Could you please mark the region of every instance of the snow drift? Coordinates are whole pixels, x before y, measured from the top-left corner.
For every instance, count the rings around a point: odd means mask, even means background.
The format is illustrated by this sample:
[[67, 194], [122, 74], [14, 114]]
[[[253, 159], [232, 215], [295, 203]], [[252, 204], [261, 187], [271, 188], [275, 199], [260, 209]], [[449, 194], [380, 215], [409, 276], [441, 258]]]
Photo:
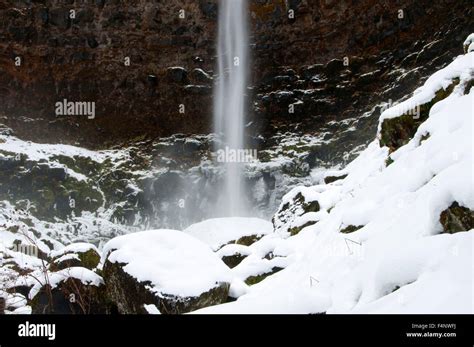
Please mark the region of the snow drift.
[[[468, 52], [434, 75], [406, 101], [382, 113], [377, 139], [338, 175], [341, 179], [329, 184], [295, 188], [285, 196], [274, 222], [282, 241], [279, 245], [292, 260], [287, 267], [256, 285], [247, 288], [237, 301], [201, 310], [196, 313], [473, 313], [473, 248], [472, 211], [474, 207], [473, 170], [473, 116], [474, 92], [471, 87], [474, 77], [474, 52]], [[428, 117], [417, 129], [413, 137], [403, 147], [391, 149], [380, 145], [380, 131], [384, 120], [400, 118], [407, 109], [433, 100]], [[454, 203], [467, 212], [467, 226], [463, 232], [446, 231], [439, 218]], [[298, 218], [305, 218], [306, 213], [312, 222], [293, 237], [289, 231]], [[304, 208], [292, 208], [296, 201], [318, 201], [317, 211], [305, 212]], [[454, 88], [441, 100], [434, 100], [437, 91], [454, 84]], [[265, 237], [253, 245], [267, 241]]]

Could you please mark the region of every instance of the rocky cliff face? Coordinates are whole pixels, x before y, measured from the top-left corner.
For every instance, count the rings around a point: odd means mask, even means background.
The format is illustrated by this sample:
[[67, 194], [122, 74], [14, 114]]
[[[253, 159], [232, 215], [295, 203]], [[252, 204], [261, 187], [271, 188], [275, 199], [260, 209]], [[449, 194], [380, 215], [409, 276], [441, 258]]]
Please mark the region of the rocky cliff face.
[[[451, 61], [451, 57], [462, 53], [459, 44], [468, 33], [468, 23], [474, 23], [466, 11], [466, 3], [446, 1], [433, 3], [428, 1], [297, 1], [253, 1], [251, 7], [254, 26], [254, 58], [253, 82], [255, 86], [253, 97], [254, 102], [255, 134], [264, 134], [269, 146], [273, 145], [272, 134], [287, 131], [299, 134], [320, 134], [328, 131], [332, 134], [335, 145], [313, 151], [313, 156], [332, 161], [350, 149], [368, 141], [375, 132], [375, 124], [381, 110], [374, 106], [382, 102], [396, 101], [404, 96], [406, 92], [420, 85], [427, 76]], [[354, 122], [354, 118], [372, 109], [372, 113]], [[358, 129], [357, 140], [347, 129]], [[336, 127], [327, 128], [331, 121], [336, 121]], [[288, 112], [292, 104], [294, 113]], [[344, 127], [344, 121], [351, 125]]]
[[[218, 1], [184, 0], [160, 2], [141, 0], [122, 2], [114, 0], [78, 1], [8, 1], [0, 3], [0, 82], [1, 122], [12, 128], [20, 138], [42, 142], [68, 143], [97, 148], [149, 137], [166, 136], [175, 133], [207, 133], [211, 131], [212, 93]], [[300, 123], [305, 124], [303, 133], [320, 132], [329, 121], [354, 117], [354, 113], [373, 105], [373, 96], [382, 92], [381, 87], [396, 81], [400, 90], [419, 84], [422, 77], [450, 60], [449, 56], [458, 53], [459, 42], [465, 37], [472, 17], [467, 1], [397, 1], [307, 1], [303, 0], [275, 1], [252, 0], [249, 5], [252, 28], [252, 79], [249, 90], [249, 118], [254, 121], [249, 128], [250, 135], [263, 134], [266, 141], [254, 141], [260, 149], [273, 146], [271, 137]], [[96, 118], [90, 121], [85, 117], [56, 117], [55, 103], [66, 98], [70, 101], [96, 101]], [[378, 101], [403, 96], [391, 89], [385, 96], [376, 95]], [[421, 65], [426, 67], [405, 76], [403, 71]], [[290, 104], [296, 104], [294, 113], [287, 112]], [[375, 122], [361, 126], [372, 129]]]
[[[67, 243], [82, 235], [97, 243], [128, 230], [165, 227], [182, 228], [213, 215], [222, 169], [215, 165], [214, 137], [211, 133], [212, 89], [217, 77], [214, 71], [218, 2], [188, 0], [157, 2], [140, 0], [123, 3], [119, 1], [4, 1], [0, 5], [0, 199], [12, 203], [1, 207], [9, 211], [6, 215], [28, 226], [24, 216], [15, 214], [15, 209], [29, 211], [47, 228], [59, 217], [61, 234], [69, 234]], [[462, 53], [462, 43], [473, 20], [466, 1], [375, 2], [367, 0], [344, 4], [333, 1], [249, 1], [252, 62], [249, 73], [247, 133], [250, 147], [258, 149], [257, 161], [247, 165], [245, 170], [246, 196], [256, 215], [267, 218], [274, 214], [284, 194], [294, 186], [315, 184], [325, 180], [322, 169], [344, 167], [373, 139], [381, 111], [404, 97], [435, 71]], [[62, 100], [96, 102], [96, 117], [88, 120], [86, 116], [55, 116], [55, 103]], [[74, 148], [37, 145], [44, 142], [56, 144], [66, 143], [89, 148], [114, 148], [118, 151], [93, 153]]]
[[[21, 136], [38, 140], [78, 143], [88, 146], [105, 146], [142, 135], [156, 135], [175, 132], [204, 132], [209, 128], [210, 80], [199, 68], [209, 69], [214, 52], [215, 8], [203, 2], [190, 1], [157, 2], [153, 1], [102, 1], [39, 1], [8, 1], [1, 6], [1, 33], [2, 37], [1, 58], [2, 79], [0, 80], [3, 109], [7, 124], [11, 124]], [[96, 101], [96, 118], [92, 121], [82, 118], [56, 118], [55, 103], [65, 98], [71, 101]], [[174, 66], [186, 66], [190, 72], [168, 69]], [[184, 87], [189, 84], [205, 84], [202, 88]], [[186, 106], [184, 115], [179, 113], [179, 104]], [[15, 57], [20, 57], [22, 66], [15, 66]], [[23, 124], [31, 119], [30, 127]], [[179, 18], [183, 9], [185, 18]]]

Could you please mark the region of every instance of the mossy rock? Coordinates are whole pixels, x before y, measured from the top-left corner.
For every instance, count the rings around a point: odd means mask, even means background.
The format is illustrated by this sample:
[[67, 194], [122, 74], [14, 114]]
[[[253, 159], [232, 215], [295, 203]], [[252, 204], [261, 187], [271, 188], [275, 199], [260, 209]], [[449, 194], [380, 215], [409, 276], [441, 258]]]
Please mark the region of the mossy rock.
[[18, 233], [18, 232], [20, 228], [20, 226], [18, 225], [13, 225], [6, 228], [6, 230], [10, 232], [15, 234]]
[[[430, 110], [433, 105], [449, 96], [452, 92], [455, 86], [459, 84], [459, 79], [455, 78], [452, 82], [446, 89], [442, 88], [436, 92], [432, 100], [424, 104], [420, 105], [413, 110], [394, 118], [390, 118], [386, 119], [382, 122], [381, 131], [380, 145], [389, 147], [390, 153], [407, 144], [413, 137], [421, 124], [428, 119]], [[415, 118], [415, 110], [420, 112]]]
[[340, 232], [345, 234], [352, 233], [364, 227], [365, 226], [360, 226], [350, 225], [340, 230]]
[[282, 270], [283, 270], [283, 268], [277, 267], [273, 267], [271, 270], [262, 274], [251, 276], [248, 277], [245, 281], [246, 284], [249, 285], [254, 285], [262, 281], [268, 277]]
[[443, 232], [452, 234], [455, 233], [470, 230], [474, 228], [474, 212], [468, 208], [459, 205], [458, 202], [453, 202], [450, 207], [443, 211], [440, 216], [440, 222], [443, 227]]
[[71, 157], [63, 155], [55, 155], [50, 158], [51, 161], [55, 161], [59, 163], [64, 165], [70, 169], [74, 170], [76, 172], [81, 173], [85, 175], [90, 177], [99, 174], [100, 170], [104, 168], [103, 164], [95, 161], [89, 157], [75, 156]]
[[0, 170], [0, 180], [8, 185], [8, 191], [0, 191], [0, 200], [18, 201], [27, 200], [32, 202], [30, 212], [36, 217], [43, 220], [54, 221], [56, 217], [65, 219], [74, 213], [79, 216], [83, 211], [95, 212], [103, 203], [103, 196], [97, 187], [90, 181], [82, 181], [70, 176], [64, 168], [52, 167], [42, 162], [37, 162], [22, 159], [15, 161], [17, 166], [4, 170]]
[[[73, 267], [83, 267], [92, 270], [96, 268], [99, 264], [100, 260], [100, 256], [95, 249], [91, 248], [85, 252], [69, 252], [57, 257], [53, 259], [50, 265], [50, 271], [57, 271], [62, 270], [66, 268]], [[67, 256], [70, 255], [74, 257], [57, 262], [55, 261], [63, 256]]]
[[301, 193], [299, 193], [295, 196], [294, 201], [298, 204], [300, 204], [305, 213], [312, 212], [317, 212], [320, 210], [320, 206], [318, 201], [317, 200], [311, 201], [306, 201], [304, 197]]
[[119, 312], [123, 314], [147, 314], [144, 305], [153, 304], [164, 314], [180, 314], [198, 310], [198, 309], [223, 303], [227, 300], [230, 284], [228, 283], [216, 283], [216, 286], [198, 296], [190, 297], [183, 297], [161, 293], [158, 294], [152, 291], [150, 282], [141, 282], [123, 270], [123, 264], [106, 261], [104, 265], [103, 273], [106, 284], [108, 296], [115, 304]]
[[263, 236], [264, 235], [249, 235], [247, 236], [243, 236], [234, 242], [230, 242], [240, 245], [249, 246], [260, 240]]
[[280, 208], [274, 216], [273, 215], [272, 222], [275, 230], [282, 228], [290, 228], [292, 222], [298, 217], [307, 213], [312, 212], [316, 212], [320, 211], [320, 206], [317, 200], [310, 201], [306, 201], [303, 194], [300, 192], [295, 195], [291, 202], [286, 203], [282, 206]]
[[228, 245], [235, 244], [246, 246], [249, 246], [260, 240], [264, 235], [254, 234], [255, 235], [251, 235], [243, 236], [236, 240], [232, 240], [223, 245], [219, 247], [218, 248], [217, 250], [221, 249]]
[[291, 236], [295, 236], [295, 235], [299, 234], [300, 231], [309, 226], [313, 225], [317, 223], [316, 221], [309, 221], [304, 224], [300, 226], [296, 227], [293, 227], [288, 230]]

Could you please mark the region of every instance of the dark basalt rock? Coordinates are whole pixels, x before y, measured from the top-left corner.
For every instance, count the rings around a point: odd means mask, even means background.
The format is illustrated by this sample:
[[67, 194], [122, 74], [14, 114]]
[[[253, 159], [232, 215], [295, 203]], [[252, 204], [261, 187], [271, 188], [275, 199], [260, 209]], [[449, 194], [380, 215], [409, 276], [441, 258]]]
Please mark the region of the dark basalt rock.
[[7, 289], [6, 292], [10, 293], [11, 294], [15, 294], [17, 293], [22, 295], [26, 297], [28, 297], [28, 295], [32, 287], [33, 286], [21, 285], [17, 285], [19, 286], [14, 286]]
[[5, 298], [1, 297], [0, 298], [0, 315], [1, 315], [5, 314], [6, 302]]
[[191, 94], [196, 95], [212, 95], [212, 87], [203, 85], [187, 85], [186, 87], [185, 85], [185, 90]]
[[196, 68], [192, 70], [191, 75], [192, 80], [198, 83], [203, 83], [207, 84], [212, 82], [212, 77], [204, 71], [202, 69]]
[[335, 60], [331, 60], [326, 66], [325, 70], [329, 76], [339, 74], [344, 68], [343, 61], [339, 59], [333, 59]]
[[[38, 142], [79, 144], [90, 148], [105, 148], [132, 140], [141, 135], [165, 137], [177, 132], [208, 134], [211, 130], [212, 101], [208, 91], [198, 89], [192, 93], [183, 87], [190, 84], [211, 86], [209, 81], [193, 79], [202, 77], [176, 70], [169, 75], [166, 67], [179, 66], [190, 72], [198, 68], [214, 76], [218, 4], [217, 0], [182, 0], [179, 5], [173, 1], [159, 2], [132, 0], [125, 5], [121, 2], [100, 0], [92, 2], [52, 2], [19, 0], [3, 2], [0, 8], [1, 25], [0, 62], [0, 114], [21, 138]], [[362, 113], [381, 100], [398, 99], [436, 69], [450, 62], [452, 56], [460, 53], [459, 41], [468, 36], [472, 11], [468, 0], [447, 0], [440, 2], [403, 0], [382, 5], [374, 0], [364, 0], [349, 4], [344, 2], [274, 1], [250, 0], [249, 5], [250, 32], [252, 36], [250, 75], [249, 85], [257, 92], [249, 94], [249, 120], [255, 122], [248, 132], [261, 134], [266, 138], [287, 127], [295, 130], [295, 120], [302, 121], [308, 134], [317, 132], [322, 124], [330, 120], [341, 120]], [[64, 99], [95, 101], [99, 107], [95, 121], [74, 117], [58, 119], [54, 112], [54, 103]], [[320, 89], [322, 95], [306, 98], [293, 117], [288, 116], [288, 105], [297, 101], [272, 99], [264, 108], [260, 103], [263, 94], [281, 91], [309, 90]], [[418, 67], [417, 73], [398, 80], [400, 73], [389, 74], [402, 64], [405, 71]], [[331, 103], [317, 102], [332, 93], [339, 99]], [[365, 130], [371, 135], [357, 141], [363, 142], [372, 139], [376, 124]], [[186, 104], [186, 114], [176, 117], [178, 104]], [[23, 59], [21, 67], [14, 66], [13, 59], [19, 55]], [[405, 19], [397, 19], [397, 9], [405, 9]], [[186, 9], [186, 20], [177, 17], [181, 8]], [[395, 82], [390, 92], [381, 94], [381, 90]], [[149, 85], [147, 75], [156, 75], [156, 81]], [[288, 10], [294, 10], [295, 19], [288, 19]], [[76, 19], [70, 19], [70, 9], [76, 10]], [[348, 67], [341, 63], [346, 56], [350, 59]], [[123, 64], [126, 57], [130, 58], [130, 67]], [[355, 20], [347, 21], [355, 13], [359, 14]], [[23, 119], [24, 114], [32, 118], [28, 122]]]
[[71, 24], [70, 13], [68, 9], [58, 8], [57, 9], [53, 9], [49, 11], [49, 24], [50, 24], [57, 27], [62, 30], [65, 30], [69, 28]]
[[181, 67], [172, 67], [167, 70], [169, 81], [177, 83], [186, 84], [190, 81], [188, 79], [188, 75], [187, 70]]
[[246, 257], [246, 256], [239, 253], [235, 253], [235, 254], [222, 257], [222, 261], [230, 268], [233, 268], [240, 264]]
[[32, 313], [35, 314], [105, 314], [114, 312], [114, 307], [107, 299], [104, 285], [97, 286], [84, 284], [80, 280], [73, 278], [68, 278], [52, 289], [48, 284], [44, 286], [40, 290], [31, 301]]
[[440, 216], [440, 222], [443, 228], [443, 232], [452, 234], [463, 231], [468, 231], [474, 228], [474, 212], [468, 208], [460, 206], [458, 202], [453, 202], [450, 207], [443, 211]]
[[216, 2], [214, 1], [203, 0], [199, 0], [199, 5], [200, 9], [206, 17], [207, 18], [215, 20], [217, 18], [218, 10], [218, 6]]
[[90, 48], [96, 48], [100, 45], [99, 44], [96, 39], [97, 38], [92, 37], [88, 37], [87, 39], [87, 43]]
[[324, 182], [327, 184], [340, 180], [341, 180], [347, 177], [347, 175], [342, 175], [340, 176], [327, 176], [324, 178]]
[[140, 282], [131, 276], [122, 269], [125, 264], [112, 263], [106, 260], [104, 267], [103, 273], [106, 284], [108, 296], [117, 306], [119, 312], [125, 314], [143, 314], [147, 313], [143, 305], [154, 304], [162, 314], [178, 314], [190, 312], [201, 308], [224, 303], [228, 297], [229, 283], [216, 283], [216, 286], [208, 291], [196, 297], [180, 297], [172, 295], [160, 294], [159, 296], [151, 291], [150, 282]]

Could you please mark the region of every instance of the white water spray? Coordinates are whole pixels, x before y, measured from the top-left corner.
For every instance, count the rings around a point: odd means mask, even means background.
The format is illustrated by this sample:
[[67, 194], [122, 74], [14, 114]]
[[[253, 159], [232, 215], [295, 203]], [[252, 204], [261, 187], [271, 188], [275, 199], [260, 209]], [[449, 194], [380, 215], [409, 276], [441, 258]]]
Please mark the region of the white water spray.
[[[236, 152], [245, 148], [244, 138], [245, 108], [244, 97], [246, 86], [248, 59], [247, 4], [246, 0], [220, 0], [219, 7], [218, 56], [218, 66], [219, 80], [215, 89], [214, 102], [214, 131], [220, 136], [222, 141], [216, 150], [229, 149]], [[244, 163], [224, 161], [225, 176], [218, 203], [218, 214], [228, 216], [238, 216], [246, 213], [243, 175]]]

